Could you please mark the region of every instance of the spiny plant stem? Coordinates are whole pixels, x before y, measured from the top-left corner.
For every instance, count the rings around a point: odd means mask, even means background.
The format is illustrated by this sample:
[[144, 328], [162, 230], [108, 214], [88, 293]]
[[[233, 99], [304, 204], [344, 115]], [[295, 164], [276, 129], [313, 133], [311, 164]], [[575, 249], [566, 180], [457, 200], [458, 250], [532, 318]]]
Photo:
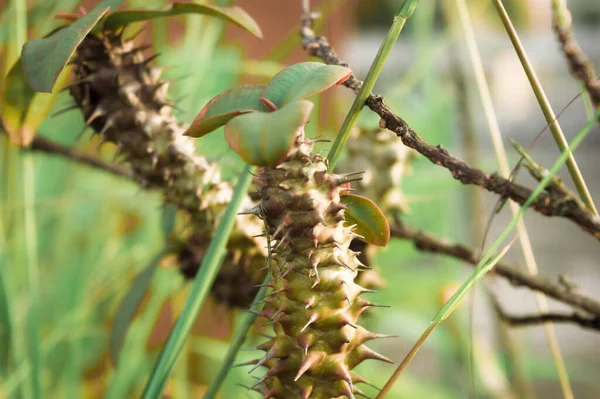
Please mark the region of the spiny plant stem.
[[[476, 83], [479, 91], [486, 119], [501, 173], [504, 177], [509, 178], [511, 173], [498, 121], [494, 109], [488, 85], [484, 73], [481, 59], [475, 39], [475, 35], [465, 0], [456, 0], [458, 14], [464, 33], [472, 66], [474, 70]], [[573, 396], [566, 368], [553, 325], [549, 323], [544, 323], [548, 346], [556, 367], [563, 391], [566, 397]], [[524, 261], [529, 274], [535, 275], [539, 273], [533, 250], [527, 229], [523, 220], [519, 219], [516, 228]], [[538, 308], [541, 313], [547, 313], [549, 309], [548, 302], [545, 296], [536, 292], [535, 296]], [[520, 207], [513, 201], [509, 201], [509, 205], [513, 218], [517, 215]]]
[[371, 92], [387, 58], [397, 39], [406, 21], [412, 14], [417, 5], [419, 0], [404, 0], [402, 4], [396, 12], [394, 16], [394, 21], [382, 43], [380, 48], [369, 70], [361, 89], [351, 107], [331, 149], [328, 156], [329, 170], [333, 170], [338, 159], [341, 151], [346, 142], [363, 106]]
[[[562, 152], [568, 148], [566, 139], [558, 122], [549, 101], [535, 72], [528, 58], [516, 31], [503, 5], [501, 0], [492, 0], [495, 6], [517, 54], [526, 74], [551, 131], [558, 148]], [[573, 154], [568, 154], [567, 168], [571, 177], [582, 200], [586, 205], [594, 214], [598, 215], [595, 205], [575, 160]]]
[[178, 318], [156, 363], [141, 398], [148, 399], [155, 399], [160, 398], [172, 370], [199, 311], [208, 295], [218, 272], [221, 261], [225, 254], [227, 241], [234, 226], [237, 213], [251, 183], [255, 168], [247, 166], [239, 178], [231, 200], [217, 228], [214, 236], [203, 259], [179, 318]]
[[497, 252], [504, 241], [512, 231], [524, 214], [527, 209], [535, 199], [545, 188], [550, 182], [554, 176], [567, 160], [571, 152], [577, 148], [595, 125], [597, 117], [600, 116], [600, 110], [594, 114], [594, 117], [588, 120], [584, 126], [573, 139], [570, 146], [563, 152], [547, 174], [534, 189], [521, 208], [516, 216], [512, 218], [508, 225], [493, 244], [484, 255], [480, 261], [472, 274], [446, 303], [434, 318], [431, 325], [427, 329], [415, 345], [409, 352], [390, 378], [376, 399], [382, 399], [390, 390], [394, 382], [396, 381], [415, 355], [426, 339], [437, 326], [449, 316], [479, 280], [485, 276], [502, 257], [508, 249], [508, 245], [492, 260], [492, 256]]
[[[248, 333], [258, 316], [255, 312], [248, 312], [245, 316], [239, 329], [236, 333], [229, 347], [225, 358], [223, 361], [216, 377], [211, 384], [204, 397], [204, 399], [214, 399], [218, 393], [219, 390], [228, 373], [231, 368], [237, 354], [244, 343]], [[268, 272], [260, 289], [257, 293], [253, 302], [253, 303], [257, 303], [262, 299], [265, 294], [267, 289], [267, 285], [270, 280], [270, 275]], [[262, 306], [258, 305], [252, 310], [259, 311]]]

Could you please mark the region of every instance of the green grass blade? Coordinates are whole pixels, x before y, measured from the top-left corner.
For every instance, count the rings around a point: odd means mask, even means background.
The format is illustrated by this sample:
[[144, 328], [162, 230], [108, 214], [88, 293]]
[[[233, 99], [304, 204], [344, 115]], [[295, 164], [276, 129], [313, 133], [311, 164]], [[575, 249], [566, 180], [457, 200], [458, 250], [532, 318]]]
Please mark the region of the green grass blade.
[[6, 378], [9, 368], [12, 336], [13, 320], [9, 303], [10, 298], [6, 270], [8, 268], [7, 255], [6, 257], [7, 246], [5, 241], [3, 219], [0, 212], [0, 377]]
[[133, 281], [129, 290], [123, 299], [116, 312], [109, 335], [109, 346], [111, 359], [114, 365], [118, 365], [120, 354], [126, 335], [134, 317], [144, 297], [148, 291], [156, 270], [160, 261], [169, 251], [165, 249], [155, 255]]
[[[27, 335], [29, 359], [32, 367], [31, 388], [32, 397], [36, 399], [42, 397], [40, 377], [41, 373], [40, 340], [39, 289], [39, 271], [37, 247], [37, 233], [35, 207], [35, 177], [33, 157], [31, 154], [25, 154], [22, 159], [23, 180], [24, 226], [26, 249], [26, 264], [28, 279], [28, 291], [29, 311], [27, 323]], [[16, 0], [12, 2], [14, 9], [14, 43], [18, 49], [27, 41], [27, 15], [26, 2]]]
[[41, 384], [40, 380], [41, 372], [40, 335], [39, 290], [39, 274], [35, 204], [35, 178], [33, 154], [23, 154], [23, 176], [24, 182], [23, 186], [24, 208], [24, 222], [26, 242], [26, 260], [28, 279], [29, 304], [28, 331], [28, 343], [29, 355], [32, 367], [32, 383], [33, 397], [38, 398], [42, 397]]
[[372, 90], [386, 60], [398, 37], [406, 21], [412, 14], [418, 3], [418, 0], [404, 0], [402, 4], [395, 14], [393, 23], [385, 37], [363, 83], [360, 92], [356, 97], [336, 138], [328, 155], [329, 170], [333, 170], [341, 152], [346, 142], [363, 106]]
[[[240, 328], [236, 333], [229, 347], [225, 358], [215, 378], [204, 396], [204, 399], [213, 399], [215, 398], [233, 363], [237, 354], [244, 343], [247, 335], [257, 317], [257, 314], [248, 312], [245, 316]], [[270, 275], [268, 272], [262, 286], [255, 296], [253, 303], [259, 302], [263, 297], [267, 289], [266, 285], [269, 281]], [[261, 306], [257, 304], [254, 310], [260, 310]]]
[[[469, 56], [474, 72], [476, 84], [479, 91], [484, 112], [501, 174], [508, 179], [511, 173], [508, 159], [503, 142], [499, 124], [495, 112], [489, 88], [484, 71], [481, 57], [478, 50], [474, 32], [465, 0], [456, 0], [457, 10], [467, 44]], [[553, 325], [549, 323], [544, 323], [548, 346], [555, 364], [561, 385], [565, 393], [571, 392], [568, 375]], [[538, 274], [538, 268], [533, 249], [524, 220], [520, 220], [516, 225], [516, 229], [525, 265], [529, 273], [533, 275]], [[548, 302], [545, 296], [536, 292], [535, 297], [538, 308], [542, 313], [547, 313], [549, 309]], [[519, 205], [509, 200], [509, 207], [513, 217], [519, 213]]]
[[205, 300], [216, 277], [222, 258], [225, 253], [225, 247], [235, 223], [236, 216], [243, 199], [252, 181], [252, 174], [256, 168], [247, 166], [240, 176], [232, 198], [221, 220], [200, 267], [182, 311], [156, 363], [144, 390], [142, 398], [147, 399], [157, 399], [161, 397], [167, 381], [194, 321]]
[[[500, 0], [493, 0], [494, 5], [507, 32], [525, 72], [550, 129], [557, 146], [562, 153], [568, 148], [567, 141], [558, 122], [555, 114], [536, 74], [527, 56], [509, 16]], [[573, 154], [568, 154], [567, 164], [567, 168], [571, 177], [582, 200], [591, 211], [598, 215], [595, 205], [575, 160]]]
[[570, 154], [580, 145], [583, 140], [595, 125], [597, 117], [600, 116], [600, 111], [597, 111], [593, 118], [589, 119], [584, 126], [577, 134], [572, 141], [570, 146], [562, 153], [549, 172], [535, 188], [532, 193], [522, 206], [517, 215], [512, 218], [508, 225], [493, 244], [484, 255], [471, 275], [463, 284], [457, 292], [451, 297], [437, 314], [429, 326], [421, 336], [417, 342], [411, 349], [377, 397], [377, 399], [381, 399], [388, 393], [391, 387], [411, 361], [432, 331], [444, 320], [448, 317], [460, 302], [464, 298], [480, 279], [484, 277], [502, 257], [507, 247], [500, 253], [494, 257], [494, 255], [505, 240], [515, 227], [524, 214], [527, 209], [531, 204], [550, 182], [553, 177], [567, 160]]

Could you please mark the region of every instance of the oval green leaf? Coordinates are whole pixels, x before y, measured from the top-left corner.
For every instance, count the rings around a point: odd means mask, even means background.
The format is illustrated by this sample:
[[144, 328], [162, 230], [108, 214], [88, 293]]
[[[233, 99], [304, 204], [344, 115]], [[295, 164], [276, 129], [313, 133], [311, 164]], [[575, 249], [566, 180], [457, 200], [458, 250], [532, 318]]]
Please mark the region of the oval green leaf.
[[341, 202], [349, 207], [345, 212], [344, 216], [346, 225], [356, 225], [354, 232], [363, 237], [362, 240], [369, 244], [380, 246], [386, 246], [390, 238], [390, 228], [387, 220], [383, 213], [375, 203], [369, 199], [364, 197], [352, 194], [348, 194], [341, 197]]
[[323, 91], [334, 85], [342, 83], [350, 77], [353, 72], [348, 68], [335, 65], [328, 65], [316, 62], [302, 62], [290, 66], [284, 69], [273, 77], [269, 83], [263, 96], [271, 101], [279, 108], [291, 102], [303, 99]]
[[268, 111], [268, 109], [259, 99], [267, 86], [263, 85], [240, 85], [226, 91], [215, 97], [207, 103], [196, 117], [189, 128], [184, 134], [188, 136], [197, 137], [201, 137], [228, 123], [234, 117], [244, 114], [257, 111]]
[[194, 13], [212, 16], [223, 19], [247, 31], [257, 37], [262, 39], [262, 33], [259, 26], [254, 19], [241, 8], [236, 6], [230, 7], [221, 7], [204, 4], [175, 2], [169, 10], [133, 10], [114, 12], [105, 19], [104, 26], [106, 29], [113, 30], [133, 22], [143, 21], [156, 18]]
[[51, 92], [60, 73], [65, 67], [74, 52], [83, 39], [109, 10], [119, 4], [123, 0], [104, 0], [93, 9], [70, 25], [45, 38], [32, 40], [25, 43], [22, 53], [22, 63], [27, 81], [36, 92]]
[[259, 166], [265, 166], [277, 164], [285, 157], [289, 150], [299, 129], [307, 123], [313, 104], [308, 101], [295, 101], [276, 111], [268, 113], [262, 112], [254, 112], [239, 116], [231, 120], [225, 127], [225, 137], [232, 149], [248, 164]]

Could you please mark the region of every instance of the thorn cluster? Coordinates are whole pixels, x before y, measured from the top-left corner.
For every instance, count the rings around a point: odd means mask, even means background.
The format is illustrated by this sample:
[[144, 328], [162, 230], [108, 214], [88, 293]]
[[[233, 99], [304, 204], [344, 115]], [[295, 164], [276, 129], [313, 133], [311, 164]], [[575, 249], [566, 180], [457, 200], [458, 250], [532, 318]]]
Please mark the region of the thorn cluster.
[[349, 249], [352, 239], [356, 237], [352, 227], [344, 225], [344, 213], [347, 207], [340, 201], [340, 196], [349, 189], [343, 186], [351, 176], [328, 173], [326, 159], [312, 153], [314, 141], [306, 138], [301, 128], [294, 144], [281, 164], [263, 169], [256, 180], [262, 201], [256, 212], [264, 221], [267, 235], [272, 244], [267, 262], [272, 277], [269, 285], [271, 292], [261, 299], [266, 304], [259, 314], [272, 326], [275, 335], [257, 348], [265, 352], [263, 357], [252, 362], [254, 368], [265, 367], [269, 370], [252, 388], [262, 393], [265, 398], [335, 398], [343, 396], [350, 398], [363, 394], [356, 384], [367, 382], [352, 370], [365, 359], [390, 360], [365, 346], [366, 342], [384, 336], [370, 332], [358, 325], [358, 318], [364, 310], [375, 305], [360, 297], [370, 291], [354, 282], [358, 271], [364, 267], [358, 258], [359, 254]]
[[[156, 55], [145, 57], [144, 52], [149, 46], [135, 46], [132, 40], [125, 40], [121, 34], [106, 32], [98, 35], [88, 34], [78, 48], [76, 56], [71, 62], [75, 65], [76, 80], [69, 86], [69, 91], [84, 115], [86, 126], [92, 127], [102, 142], [109, 142], [116, 145], [116, 158], [130, 165], [134, 179], [145, 189], [157, 189], [162, 191], [165, 203], [173, 204], [188, 215], [190, 227], [186, 247], [180, 255], [182, 273], [187, 277], [194, 277], [221, 214], [232, 197], [233, 189], [229, 183], [221, 181], [220, 171], [217, 165], [196, 154], [193, 140], [183, 135], [185, 128], [172, 113], [174, 105], [167, 100], [168, 81], [161, 79], [162, 68], [152, 65]], [[253, 237], [261, 231], [260, 224], [249, 222], [237, 226], [228, 245], [228, 257], [224, 263], [222, 274], [213, 288], [217, 298], [227, 304], [246, 306], [252, 301], [255, 291], [249, 292], [246, 298], [240, 298], [240, 290], [230, 284], [239, 284], [239, 280], [262, 280], [257, 271], [263, 264], [264, 251]], [[246, 205], [251, 206], [252, 202], [247, 198]], [[235, 277], [238, 271], [242, 274], [241, 278]]]

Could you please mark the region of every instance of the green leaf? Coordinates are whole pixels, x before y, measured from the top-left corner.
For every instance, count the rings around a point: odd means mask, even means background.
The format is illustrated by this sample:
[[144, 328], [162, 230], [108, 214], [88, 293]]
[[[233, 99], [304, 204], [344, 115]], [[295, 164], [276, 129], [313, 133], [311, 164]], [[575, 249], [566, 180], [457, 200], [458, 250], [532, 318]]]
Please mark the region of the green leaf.
[[223, 258], [226, 254], [226, 246], [236, 221], [236, 216], [252, 182], [255, 168], [247, 165], [239, 177], [231, 199], [218, 225], [192, 285], [182, 310], [154, 366], [141, 398], [146, 399], [161, 398], [163, 391], [176, 362], [181, 353], [187, 338], [194, 324], [215, 280]]
[[364, 197], [352, 194], [348, 194], [341, 197], [341, 202], [349, 206], [345, 213], [345, 219], [346, 225], [356, 225], [354, 232], [363, 237], [363, 241], [369, 244], [380, 246], [386, 246], [390, 238], [390, 228], [387, 219], [375, 203], [369, 199]]
[[271, 101], [279, 108], [291, 102], [303, 99], [323, 91], [334, 85], [342, 83], [351, 76], [352, 71], [345, 67], [334, 65], [328, 65], [316, 62], [304, 62], [289, 66], [274, 76], [269, 83], [263, 95], [266, 98]]
[[293, 142], [298, 130], [306, 124], [313, 106], [311, 102], [304, 100], [291, 103], [276, 111], [268, 113], [262, 112], [255, 112], [242, 115], [230, 121], [225, 128], [225, 137], [231, 147], [246, 163], [257, 166], [264, 166], [276, 164], [284, 158]]
[[42, 92], [51, 92], [54, 85], [60, 73], [64, 68], [79, 44], [97, 23], [111, 8], [122, 2], [117, 0], [104, 0], [93, 9], [69, 26], [64, 28], [45, 38], [32, 40], [25, 43], [22, 54], [22, 64], [28, 82], [35, 91]]
[[133, 22], [143, 21], [160, 17], [163, 17], [194, 13], [207, 15], [223, 19], [247, 31], [257, 37], [262, 39], [262, 33], [259, 26], [254, 19], [241, 8], [236, 6], [232, 7], [221, 7], [204, 4], [175, 2], [169, 10], [133, 10], [114, 12], [105, 19], [104, 26], [106, 29], [113, 30]]
[[[18, 145], [24, 146], [28, 146], [34, 138], [37, 127], [42, 123], [50, 111], [57, 97], [57, 93], [37, 93], [32, 89], [28, 83], [20, 60], [17, 61], [10, 70], [4, 81], [4, 85], [0, 98], [0, 116], [4, 128], [7, 132], [11, 140]], [[60, 89], [68, 82], [70, 68], [65, 68], [57, 79]]]
[[110, 332], [109, 344], [111, 359], [114, 365], [118, 364], [120, 352], [125, 339], [128, 328], [135, 315], [142, 300], [146, 294], [160, 260], [166, 253], [163, 251], [152, 259], [148, 265], [136, 277], [130, 289], [125, 296], [118, 309]]
[[168, 240], [172, 233], [176, 224], [177, 208], [174, 204], [164, 204], [161, 214], [161, 230], [165, 241], [169, 241]]
[[228, 123], [232, 118], [246, 113], [258, 111], [268, 111], [268, 109], [259, 99], [267, 86], [263, 85], [241, 85], [226, 91], [210, 100], [203, 108], [194, 120], [185, 135], [195, 137], [201, 137]]
[[278, 109], [289, 103], [303, 99], [344, 81], [352, 74], [348, 68], [338, 66], [334, 66], [313, 62], [303, 62], [286, 68], [274, 76], [268, 85], [244, 85], [233, 88], [217, 96], [207, 103], [197, 116], [192, 124], [185, 134], [194, 137], [201, 137], [226, 124], [235, 117], [255, 111], [272, 112], [259, 98], [263, 97], [271, 101]]

